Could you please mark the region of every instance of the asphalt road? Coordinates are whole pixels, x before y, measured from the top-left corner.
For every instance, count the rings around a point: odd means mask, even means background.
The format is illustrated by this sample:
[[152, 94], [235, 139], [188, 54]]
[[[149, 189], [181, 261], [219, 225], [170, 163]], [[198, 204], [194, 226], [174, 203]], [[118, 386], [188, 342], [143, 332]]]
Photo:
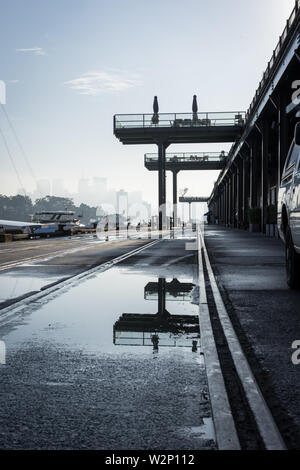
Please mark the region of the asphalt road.
[[109, 240], [105, 242], [105, 237], [100, 239], [92, 235], [86, 235], [78, 237], [68, 237], [37, 240], [29, 240], [11, 243], [0, 244], [0, 309], [5, 307], [20, 299], [25, 295], [38, 291], [42, 288], [85, 271], [93, 266], [97, 266], [149, 242], [147, 236], [134, 234], [131, 239], [123, 238], [119, 239], [114, 235], [109, 235]]
[[[24, 312], [0, 329], [0, 338], [6, 344], [6, 363], [0, 366], [0, 449], [186, 449], [190, 450], [215, 448], [214, 437], [204, 363], [200, 355], [199, 331], [191, 333], [184, 330], [168, 333], [170, 317], [178, 322], [182, 315], [198, 320], [198, 307], [194, 302], [194, 286], [197, 281], [197, 257], [194, 251], [186, 251], [185, 240], [163, 240], [102, 273], [97, 273], [73, 287], [68, 287], [27, 306]], [[91, 247], [91, 251], [68, 257], [36, 266], [38, 273], [51, 268], [53, 272], [69, 270], [71, 265], [94, 264], [96, 253], [98, 261], [145, 244], [146, 240], [135, 240], [109, 246]], [[158, 286], [165, 279], [165, 309], [161, 319], [158, 350], [152, 344], [148, 318], [160, 312], [162, 304]], [[138, 315], [138, 321], [123, 330], [120, 321], [126, 313]], [[175, 278], [180, 284], [175, 289], [169, 285]], [[197, 351], [192, 350], [192, 340], [197, 342]]]
[[[210, 449], [215, 447], [205, 369], [199, 351], [193, 352], [191, 346], [193, 335], [184, 331], [179, 334], [160, 332], [158, 351], [154, 349], [147, 323], [148, 314], [156, 314], [163, 305], [156, 290], [161, 280], [165, 279], [166, 310], [173, 316], [187, 315], [195, 318], [198, 313], [196, 287], [189, 292], [181, 286], [197, 285], [197, 253], [185, 248], [196, 234], [187, 232], [182, 236], [179, 231], [175, 240], [166, 239], [144, 250], [102, 273], [96, 273], [72, 287], [61, 289], [27, 306], [21, 314], [0, 328], [0, 339], [6, 344], [6, 363], [0, 366], [0, 449], [7, 449]], [[288, 448], [300, 449], [300, 367], [292, 364], [292, 343], [300, 338], [300, 291], [292, 291], [286, 286], [283, 245], [280, 241], [241, 231], [209, 226], [205, 232], [205, 239], [212, 265], [228, 312], [251, 367]], [[105, 242], [89, 236], [78, 239], [60, 239], [7, 244], [0, 255], [0, 278], [2, 307], [23, 295], [74, 275], [149, 243], [146, 235], [140, 239]], [[124, 314], [134, 314], [134, 330], [120, 328], [124, 323]], [[175, 278], [181, 283], [176, 289], [167, 288]], [[26, 251], [32, 257], [41, 255], [39, 259], [23, 261]], [[7, 262], [17, 262], [16, 266], [7, 267]]]

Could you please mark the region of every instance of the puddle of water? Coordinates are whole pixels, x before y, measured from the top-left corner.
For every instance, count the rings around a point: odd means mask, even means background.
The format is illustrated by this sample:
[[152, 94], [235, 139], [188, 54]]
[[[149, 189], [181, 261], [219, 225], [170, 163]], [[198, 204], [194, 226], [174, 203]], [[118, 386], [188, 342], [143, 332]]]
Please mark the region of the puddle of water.
[[31, 291], [38, 291], [44, 286], [52, 282], [55, 282], [59, 277], [57, 276], [44, 278], [35, 276], [14, 274], [12, 271], [8, 274], [0, 274], [0, 302], [19, 297]]
[[214, 426], [212, 418], [203, 418], [203, 424], [200, 426], [186, 427], [180, 430], [182, 434], [188, 435], [188, 437], [197, 438], [215, 441], [216, 439]]
[[[190, 279], [176, 280], [170, 278], [164, 280], [152, 275], [135, 273], [125, 268], [116, 267], [98, 274], [50, 301], [42, 300], [37, 311], [30, 305], [22, 320], [22, 325], [17, 321], [14, 329], [4, 338], [9, 352], [10, 347], [15, 348], [25, 342], [34, 340], [40, 343], [47, 341], [54, 342], [70, 349], [78, 349], [88, 352], [122, 354], [126, 352], [142, 354], [137, 346], [144, 346], [151, 351], [160, 348], [170, 346], [199, 348], [198, 307], [191, 303], [191, 292], [194, 286]], [[37, 279], [36, 288], [40, 287], [41, 280]]]
[[[193, 290], [192, 271], [175, 279], [171, 275], [160, 279], [157, 266], [154, 273], [149, 270], [136, 272], [130, 267], [117, 266], [83, 281], [75, 287], [32, 304], [23, 315], [1, 329], [2, 338], [6, 346], [6, 364], [1, 377], [6, 389], [2, 391], [3, 406], [0, 413], [6, 429], [0, 435], [0, 446], [2, 436], [17, 436], [23, 449], [25, 438], [28, 446], [67, 448], [143, 449], [189, 449], [210, 448], [214, 446], [209, 399], [204, 365], [201, 358], [198, 318], [198, 306], [191, 303]], [[31, 430], [31, 436], [25, 436], [22, 427], [23, 414]], [[7, 407], [5, 398], [7, 393], [12, 397]], [[5, 445], [11, 446], [10, 437]]]

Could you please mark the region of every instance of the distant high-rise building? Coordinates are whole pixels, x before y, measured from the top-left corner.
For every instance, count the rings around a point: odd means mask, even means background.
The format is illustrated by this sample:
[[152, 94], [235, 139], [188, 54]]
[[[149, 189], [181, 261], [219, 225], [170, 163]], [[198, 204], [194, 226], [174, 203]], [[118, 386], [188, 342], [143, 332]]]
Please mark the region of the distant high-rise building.
[[93, 180], [93, 188], [100, 191], [101, 192], [106, 192], [107, 190], [107, 179], [103, 177], [94, 177]]
[[134, 204], [141, 204], [142, 202], [142, 192], [140, 191], [135, 191], [133, 192], [129, 192], [128, 195], [129, 204], [131, 205]]
[[66, 192], [67, 192], [64, 187], [64, 184], [62, 179], [54, 179], [52, 183], [52, 195], [55, 196], [62, 197], [66, 196]]
[[38, 197], [43, 197], [47, 196], [51, 194], [51, 188], [50, 181], [46, 179], [42, 179], [37, 181], [37, 188], [36, 192]]
[[127, 218], [128, 212], [128, 193], [126, 192], [122, 189], [116, 193], [117, 201], [117, 214], [124, 216], [126, 218]]
[[152, 208], [151, 204], [146, 202], [147, 201], [143, 201], [142, 203], [145, 207], [148, 215], [148, 220], [152, 219], [151, 218], [152, 212]]
[[81, 178], [78, 182], [78, 199], [82, 201], [83, 202], [89, 202], [90, 192], [89, 179], [85, 178]]
[[91, 198], [93, 199], [93, 203], [96, 204], [101, 204], [107, 192], [107, 179], [102, 177], [94, 177], [92, 186], [91, 191]]

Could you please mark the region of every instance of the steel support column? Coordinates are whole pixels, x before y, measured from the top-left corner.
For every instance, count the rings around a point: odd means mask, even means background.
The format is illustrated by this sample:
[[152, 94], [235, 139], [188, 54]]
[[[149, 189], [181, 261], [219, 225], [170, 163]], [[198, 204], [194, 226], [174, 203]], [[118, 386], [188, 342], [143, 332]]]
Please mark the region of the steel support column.
[[249, 174], [249, 194], [250, 204], [250, 208], [253, 208], [254, 206], [254, 162], [253, 149], [251, 146], [250, 151], [250, 161], [249, 165], [250, 169]]
[[236, 182], [235, 186], [236, 190], [236, 196], [235, 219], [236, 223], [235, 224], [236, 228], [239, 228], [240, 214], [240, 174], [239, 163], [237, 163], [236, 170]]
[[228, 182], [228, 226], [231, 226], [231, 222], [232, 206], [232, 195], [231, 197], [232, 191], [232, 176], [231, 173]]
[[278, 121], [278, 171], [277, 194], [277, 200], [278, 198], [278, 192], [280, 187], [282, 174], [288, 150], [288, 120], [286, 110], [287, 101], [286, 98], [286, 93], [283, 92], [279, 98]]
[[269, 132], [268, 123], [264, 120], [262, 127], [262, 134], [261, 163], [261, 231], [265, 234], [265, 213], [267, 204], [268, 186], [268, 159], [269, 137]]
[[246, 193], [247, 195], [246, 178], [246, 163], [245, 158], [243, 158], [242, 163], [242, 219], [243, 227], [244, 229], [246, 225], [247, 213], [246, 215], [247, 209], [246, 204], [247, 198]]
[[225, 225], [228, 226], [229, 224], [229, 218], [228, 213], [229, 215], [229, 180], [226, 181], [225, 194]]
[[177, 204], [177, 175], [179, 171], [178, 170], [174, 170], [172, 171], [173, 175], [173, 227], [177, 227], [178, 223]]
[[158, 283], [158, 314], [163, 315], [166, 313], [166, 280], [163, 278], [159, 278]]
[[225, 178], [224, 185], [224, 225], [227, 226], [227, 182]]
[[169, 144], [164, 142], [160, 142], [156, 145], [158, 145], [158, 170], [159, 202], [159, 231], [166, 229], [166, 150]]
[[231, 227], [234, 227], [235, 209], [235, 181], [234, 170], [233, 170], [231, 178], [231, 206], [230, 219], [230, 223]]
[[225, 226], [226, 222], [225, 218], [226, 216], [226, 211], [225, 206], [226, 208], [225, 196], [226, 186], [224, 181], [223, 186], [222, 203], [222, 224], [224, 224]]
[[227, 224], [227, 209], [228, 205], [227, 198], [227, 180], [225, 186], [224, 192], [225, 190], [224, 197], [224, 223], [226, 227]]
[[231, 179], [231, 226], [234, 227], [235, 225], [235, 199], [235, 169], [233, 164], [233, 167]]

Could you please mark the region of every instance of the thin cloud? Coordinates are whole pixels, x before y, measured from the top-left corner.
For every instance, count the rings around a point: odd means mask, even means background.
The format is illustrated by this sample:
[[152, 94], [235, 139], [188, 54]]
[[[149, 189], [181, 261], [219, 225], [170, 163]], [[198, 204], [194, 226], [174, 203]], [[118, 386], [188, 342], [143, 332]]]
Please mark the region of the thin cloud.
[[120, 92], [125, 91], [136, 86], [140, 84], [140, 77], [137, 75], [131, 75], [126, 72], [116, 72], [112, 73], [104, 72], [92, 72], [85, 74], [81, 77], [65, 82], [64, 84], [72, 89], [76, 90], [85, 95], [98, 95], [107, 92]]
[[46, 55], [45, 50], [44, 52], [43, 48], [38, 47], [35, 47], [31, 48], [22, 48], [16, 49], [16, 52], [30, 53], [38, 56], [42, 56]]

